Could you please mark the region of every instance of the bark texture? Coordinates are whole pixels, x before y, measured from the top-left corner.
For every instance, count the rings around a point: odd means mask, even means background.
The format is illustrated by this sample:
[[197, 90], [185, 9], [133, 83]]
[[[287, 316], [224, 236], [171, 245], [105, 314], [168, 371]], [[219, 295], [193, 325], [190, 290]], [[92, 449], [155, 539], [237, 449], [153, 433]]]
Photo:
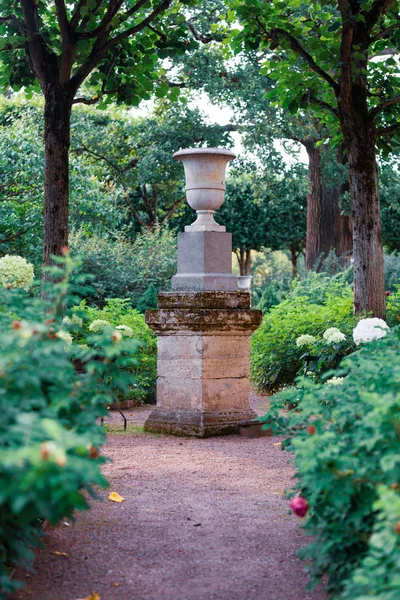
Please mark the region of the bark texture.
[[240, 276], [251, 275], [252, 259], [251, 253], [251, 249], [239, 248], [236, 254], [238, 261], [240, 272]]
[[323, 268], [324, 258], [334, 251], [340, 263], [344, 266], [349, 263], [352, 244], [352, 230], [350, 217], [344, 216], [340, 213], [339, 201], [342, 191], [341, 187], [331, 188], [322, 183], [321, 156], [321, 150], [316, 145], [315, 139], [304, 142], [309, 159], [310, 192], [307, 198], [307, 227], [306, 250], [306, 266], [308, 270], [315, 268], [318, 272]]
[[349, 156], [350, 166], [354, 229], [354, 312], [372, 311], [375, 317], [385, 318], [384, 260], [383, 256], [378, 179], [374, 142], [363, 142], [361, 137], [360, 143], [353, 143]]
[[61, 248], [68, 245], [69, 184], [69, 170], [70, 122], [72, 102], [71, 96], [59, 86], [49, 88], [45, 96], [45, 109], [44, 113], [45, 123], [44, 142], [45, 148], [44, 199], [44, 249], [43, 264], [47, 267], [51, 262], [51, 255], [62, 255]]

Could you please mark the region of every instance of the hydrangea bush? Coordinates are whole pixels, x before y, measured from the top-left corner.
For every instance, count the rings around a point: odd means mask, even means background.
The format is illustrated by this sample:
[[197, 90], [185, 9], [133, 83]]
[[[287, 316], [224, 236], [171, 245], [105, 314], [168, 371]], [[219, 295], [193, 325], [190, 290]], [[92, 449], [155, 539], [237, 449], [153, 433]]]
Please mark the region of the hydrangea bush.
[[[105, 486], [106, 482], [100, 471], [102, 460], [98, 450], [104, 440], [103, 429], [96, 424], [96, 419], [106, 413], [106, 405], [125, 393], [133, 380], [129, 368], [136, 363], [136, 341], [124, 339], [116, 343], [108, 332], [96, 336], [96, 349], [78, 349], [80, 360], [87, 365], [85, 372], [77, 372], [71, 359], [70, 346], [65, 343], [60, 307], [70, 305], [67, 280], [74, 263], [68, 257], [56, 260], [65, 263], [51, 270], [60, 283], [50, 285], [46, 302], [28, 296], [23, 289], [0, 289], [0, 501], [0, 597], [16, 587], [18, 583], [8, 578], [13, 564], [32, 561], [32, 548], [40, 543], [43, 518], [55, 525], [61, 518], [71, 516], [73, 511], [88, 508], [88, 499], [94, 492], [93, 485]], [[68, 319], [74, 318], [68, 310]]]
[[[311, 572], [314, 582], [327, 577], [329, 590], [336, 598], [344, 600], [363, 600], [367, 598], [394, 600], [400, 597], [400, 445], [400, 328], [381, 338], [362, 345], [351, 355], [344, 360], [334, 378], [339, 385], [316, 384], [309, 378], [299, 378], [296, 387], [279, 393], [273, 398], [271, 408], [265, 417], [266, 423], [278, 433], [287, 436], [282, 448], [292, 451], [297, 472], [297, 482], [291, 493], [293, 513], [305, 518], [304, 527], [313, 540], [300, 554], [303, 558], [312, 560]], [[285, 405], [296, 403], [296, 410], [284, 411]]]
[[32, 264], [26, 261], [26, 259], [20, 256], [14, 255], [4, 255], [0, 260], [0, 285], [4, 287], [21, 288], [28, 289], [32, 286], [34, 279], [34, 269]]
[[157, 342], [156, 337], [146, 323], [144, 316], [131, 306], [129, 299], [106, 299], [105, 307], [101, 310], [95, 307], [90, 307], [84, 300], [79, 306], [75, 307], [72, 319], [76, 319], [78, 315], [82, 322], [82, 326], [78, 332], [74, 323], [64, 323], [63, 327], [67, 329], [74, 337], [74, 342], [79, 346], [86, 346], [95, 343], [96, 335], [109, 331], [122, 339], [135, 339], [139, 344], [137, 352], [137, 361], [135, 365], [130, 365], [128, 369], [133, 378], [134, 382], [129, 389], [129, 393], [123, 396], [122, 400], [154, 401], [157, 372]]
[[[353, 345], [351, 336], [355, 323], [353, 312], [353, 295], [350, 287], [339, 288], [337, 295], [325, 295], [321, 304], [310, 303], [308, 296], [299, 296], [291, 297], [272, 309], [264, 317], [261, 326], [252, 337], [251, 342], [252, 353], [251, 358], [251, 368], [252, 380], [261, 391], [269, 391], [278, 389], [284, 385], [291, 385], [299, 371], [304, 368], [304, 359], [307, 358], [308, 370], [320, 375], [325, 371], [336, 366], [342, 357], [352, 351]], [[328, 338], [323, 338], [324, 331]]]

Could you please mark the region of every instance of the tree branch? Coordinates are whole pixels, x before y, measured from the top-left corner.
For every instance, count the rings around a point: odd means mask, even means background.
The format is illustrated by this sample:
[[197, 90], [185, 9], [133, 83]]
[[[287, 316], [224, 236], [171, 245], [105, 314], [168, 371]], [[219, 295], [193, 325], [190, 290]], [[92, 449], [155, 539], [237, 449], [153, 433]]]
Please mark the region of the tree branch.
[[398, 102], [400, 102], [400, 95], [398, 95], [381, 103], [369, 111], [369, 118], [372, 119], [386, 108]]
[[77, 153], [81, 153], [85, 152], [90, 155], [93, 156], [99, 160], [102, 160], [111, 166], [117, 173], [121, 173], [121, 168], [105, 156], [88, 148], [85, 144], [81, 142], [81, 147], [71, 148], [71, 151]]
[[221, 36], [216, 36], [208, 35], [210, 36], [205, 36], [198, 32], [194, 26], [190, 22], [186, 22], [186, 25], [192, 34], [195, 40], [198, 41], [202, 42], [203, 44], [207, 44], [212, 42], [215, 41], [220, 41], [222, 40]]
[[394, 0], [374, 0], [369, 10], [361, 13], [365, 17], [365, 21], [367, 28], [367, 32], [370, 33], [383, 14], [385, 13]]
[[69, 24], [67, 16], [65, 3], [64, 0], [55, 0], [56, 9], [56, 13], [63, 45], [68, 41], [69, 37]]
[[89, 99], [87, 98], [82, 97], [74, 98], [73, 102], [71, 103], [76, 104], [80, 103], [82, 104], [89, 105], [93, 105], [97, 103], [100, 99], [100, 97], [101, 96], [97, 95]]
[[7, 21], [11, 21], [19, 30], [22, 35], [26, 35], [24, 25], [14, 14], [11, 14], [11, 15], [0, 17], [0, 24], [2, 23], [6, 23]]
[[0, 240], [0, 244], [2, 244], [7, 243], [24, 235], [29, 231], [35, 227], [38, 223], [36, 221], [34, 224], [24, 230], [12, 235], [7, 238]]
[[142, 21], [136, 25], [126, 30], [108, 41], [104, 40], [101, 36], [108, 36], [107, 32], [99, 34], [99, 36], [90, 55], [78, 69], [71, 79], [71, 88], [77, 90], [82, 83], [93, 69], [100, 61], [110, 49], [125, 39], [141, 31], [154, 19], [162, 12], [168, 8], [172, 1], [173, 0], [165, 0], [160, 4]]
[[170, 219], [173, 214], [178, 207], [178, 206], [184, 202], [185, 198], [180, 198], [180, 199], [176, 201], [167, 213], [163, 218], [160, 223], [161, 227], [164, 223], [166, 223], [168, 219]]
[[24, 21], [25, 33], [27, 40], [27, 48], [32, 68], [43, 90], [45, 86], [49, 69], [56, 66], [57, 62], [57, 57], [48, 48], [43, 38], [39, 32], [37, 22], [37, 5], [35, 0], [21, 0], [22, 9]]
[[397, 28], [400, 27], [400, 20], [399, 22], [381, 31], [377, 34], [371, 38], [371, 42], [374, 42], [385, 37]]
[[140, 217], [140, 215], [137, 210], [134, 206], [131, 200], [128, 195], [125, 195], [125, 200], [130, 208], [130, 210], [141, 226], [146, 227], [147, 223]]
[[377, 136], [389, 136], [394, 134], [400, 127], [400, 122], [399, 122], [390, 126], [383, 128], [377, 130]]
[[324, 79], [337, 94], [339, 90], [339, 84], [316, 63], [312, 56], [302, 47], [296, 38], [295, 38], [288, 32], [279, 28], [274, 28], [269, 31], [267, 30], [258, 17], [254, 18], [268, 39], [276, 37], [281, 37], [287, 40], [290, 47], [293, 51], [304, 59], [314, 72]]
[[352, 61], [351, 54], [354, 30], [353, 19], [353, 15], [348, 0], [338, 0], [338, 4], [341, 15], [342, 23], [342, 34], [340, 48], [340, 55], [341, 71], [340, 82], [341, 82], [339, 90], [342, 100], [349, 102], [351, 97], [352, 75]]
[[110, 48], [114, 46], [132, 35], [141, 31], [152, 22], [155, 18], [169, 7], [172, 1], [173, 0], [163, 0], [146, 18], [136, 25], [130, 28], [119, 34], [115, 37], [109, 40], [106, 45], [106, 51]]
[[317, 98], [313, 95], [311, 90], [308, 90], [306, 94], [303, 95], [303, 98], [308, 100], [311, 104], [313, 104], [317, 105], [326, 110], [330, 112], [336, 117], [338, 117], [338, 110], [332, 106], [332, 105], [327, 102], [324, 101]]

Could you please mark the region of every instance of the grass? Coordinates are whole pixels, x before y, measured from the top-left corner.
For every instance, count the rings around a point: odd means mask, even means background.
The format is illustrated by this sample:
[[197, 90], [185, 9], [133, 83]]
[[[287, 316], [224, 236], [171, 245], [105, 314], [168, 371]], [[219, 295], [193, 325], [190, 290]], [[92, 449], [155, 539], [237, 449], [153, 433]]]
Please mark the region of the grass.
[[124, 430], [123, 423], [119, 424], [107, 424], [107, 423], [103, 425], [107, 434], [128, 435], [133, 435], [137, 436], [141, 435], [145, 433], [143, 425], [137, 425], [132, 423], [128, 423], [126, 431]]

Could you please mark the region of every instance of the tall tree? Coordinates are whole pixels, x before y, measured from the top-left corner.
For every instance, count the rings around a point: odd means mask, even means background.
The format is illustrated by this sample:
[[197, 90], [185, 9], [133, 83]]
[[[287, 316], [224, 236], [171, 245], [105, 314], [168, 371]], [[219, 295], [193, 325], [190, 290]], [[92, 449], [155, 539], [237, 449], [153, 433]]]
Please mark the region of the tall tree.
[[[187, 28], [185, 16], [180, 13], [183, 6], [193, 4], [197, 0], [77, 0], [73, 2], [38, 0], [1, 0], [0, 43], [2, 67], [1, 82], [3, 86], [40, 88], [45, 100], [44, 121], [45, 168], [44, 173], [44, 264], [49, 264], [51, 254], [60, 255], [62, 246], [68, 243], [69, 176], [68, 157], [70, 142], [70, 123], [72, 106], [79, 102], [90, 104], [106, 102], [104, 98], [117, 97], [136, 106], [142, 98], [149, 98], [159, 74], [155, 66], [158, 60], [157, 51], [161, 39], [163, 47], [178, 52], [197, 42]], [[179, 88], [170, 89], [168, 83], [161, 81], [155, 92], [161, 97], [168, 95], [176, 98], [179, 94]]]
[[[263, 67], [263, 73], [277, 82], [268, 97], [278, 103], [284, 101], [294, 114], [302, 107], [311, 107], [325, 123], [338, 144], [338, 124], [347, 151], [353, 212], [354, 281], [355, 289], [354, 304], [355, 312], [372, 311], [376, 316], [385, 317], [385, 307], [382, 240], [376, 152], [378, 137], [386, 137], [386, 144], [398, 129], [399, 123], [396, 118], [400, 97], [396, 72], [397, 62], [389, 55], [398, 49], [399, 33], [398, 0], [324, 0], [320, 2], [305, 2], [294, 0], [272, 2], [262, 1], [258, 2], [233, 0], [231, 4], [240, 20], [242, 29], [234, 34], [233, 43], [239, 53], [243, 46], [269, 49], [270, 57]], [[383, 54], [387, 59], [384, 64], [370, 59]]]

